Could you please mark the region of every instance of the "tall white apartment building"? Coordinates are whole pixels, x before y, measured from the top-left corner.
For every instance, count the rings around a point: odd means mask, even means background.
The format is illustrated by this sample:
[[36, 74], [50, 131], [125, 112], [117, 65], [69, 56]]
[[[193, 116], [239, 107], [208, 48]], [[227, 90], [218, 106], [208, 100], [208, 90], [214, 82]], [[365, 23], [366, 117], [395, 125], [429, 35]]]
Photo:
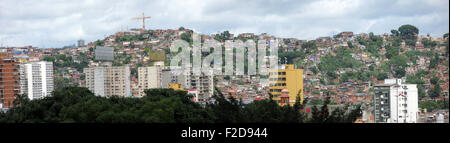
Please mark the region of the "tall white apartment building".
[[131, 96], [130, 81], [130, 70], [129, 66], [120, 66], [114, 67], [110, 65], [102, 65], [88, 68], [84, 68], [85, 78], [86, 76], [86, 87], [91, 91], [97, 96], [106, 97], [110, 97], [114, 95], [118, 96], [127, 97]]
[[384, 84], [379, 85], [375, 85], [374, 90], [375, 94], [374, 101], [375, 111], [374, 109], [375, 121], [377, 123], [416, 123], [418, 115], [418, 90], [416, 84], [403, 84], [401, 79], [386, 79]]
[[145, 89], [158, 88], [162, 88], [162, 71], [164, 67], [164, 62], [156, 62], [155, 61], [154, 66], [148, 67], [139, 67], [138, 70], [138, 84], [139, 96], [141, 96], [141, 97], [145, 95], [144, 91]]
[[32, 62], [20, 65], [20, 70], [19, 68], [20, 76], [21, 94], [27, 94], [27, 95], [30, 100], [43, 98], [51, 95], [54, 89], [53, 72], [53, 63], [51, 62], [42, 61], [38, 62]]

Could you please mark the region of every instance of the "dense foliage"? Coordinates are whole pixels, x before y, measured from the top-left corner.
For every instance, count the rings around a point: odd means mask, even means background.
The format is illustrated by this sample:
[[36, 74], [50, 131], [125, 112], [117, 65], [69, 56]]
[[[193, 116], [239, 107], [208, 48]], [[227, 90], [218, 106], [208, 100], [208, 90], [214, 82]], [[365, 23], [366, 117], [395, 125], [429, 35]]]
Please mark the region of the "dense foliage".
[[427, 101], [424, 101], [419, 103], [419, 108], [423, 109], [427, 109], [428, 112], [430, 112], [434, 110], [447, 109], [448, 109], [449, 102], [448, 99], [445, 103], [443, 100], [436, 101], [431, 100]]
[[72, 56], [67, 56], [64, 54], [59, 54], [55, 56], [46, 56], [42, 59], [45, 61], [53, 62], [54, 66], [57, 67], [71, 67], [75, 68], [79, 71], [81, 71], [88, 66], [89, 62], [89, 59], [86, 53], [81, 52], [78, 56], [77, 54], [77, 60], [80, 62], [75, 62]]
[[400, 35], [399, 36], [403, 38], [401, 39], [410, 40], [416, 40], [417, 36], [419, 33], [419, 29], [416, 27], [412, 25], [406, 24], [408, 25], [403, 25], [398, 28], [398, 30]]
[[354, 59], [350, 54], [351, 52], [352, 54], [352, 50], [350, 49], [339, 48], [336, 52], [337, 53], [330, 53], [321, 58], [321, 62], [319, 65], [319, 67], [320, 71], [329, 72], [334, 72], [338, 70], [338, 69], [347, 68], [357, 68], [362, 66], [362, 64], [361, 62]]
[[[314, 112], [311, 118], [307, 118], [302, 110], [303, 106], [298, 102], [293, 106], [279, 106], [274, 100], [266, 100], [256, 101], [249, 104], [245, 104], [233, 98], [227, 98], [221, 94], [215, 95], [215, 99], [214, 103], [203, 106], [192, 101], [185, 91], [175, 91], [171, 89], [154, 89], [146, 90], [147, 97], [139, 98], [111, 97], [107, 98], [95, 96], [88, 89], [80, 87], [65, 87], [54, 92], [52, 96], [37, 100], [28, 100], [26, 96], [19, 96], [14, 103], [16, 106], [5, 113], [0, 113], [0, 123], [289, 123], [318, 122]], [[338, 117], [328, 117], [320, 116], [320, 118], [330, 118], [337, 122], [353, 122], [359, 115], [359, 108], [348, 113], [342, 112], [330, 114]], [[323, 114], [328, 111], [317, 110], [317, 113]], [[325, 120], [324, 121], [329, 122], [332, 120]]]

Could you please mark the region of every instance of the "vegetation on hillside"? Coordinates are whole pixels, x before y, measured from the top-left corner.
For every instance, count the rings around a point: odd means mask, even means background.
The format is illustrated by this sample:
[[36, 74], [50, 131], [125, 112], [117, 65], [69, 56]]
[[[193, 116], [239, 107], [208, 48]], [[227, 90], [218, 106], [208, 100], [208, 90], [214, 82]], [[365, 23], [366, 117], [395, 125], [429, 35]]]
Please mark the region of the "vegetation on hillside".
[[337, 122], [352, 122], [361, 116], [359, 107], [349, 112], [343, 112], [347, 109], [340, 109], [336, 112], [328, 113], [328, 109], [318, 110], [314, 109], [311, 118], [307, 118], [302, 110], [304, 107], [298, 102], [293, 106], [280, 106], [274, 101], [270, 99], [258, 101], [248, 104], [244, 104], [239, 100], [232, 98], [226, 98], [223, 94], [214, 95], [215, 101], [203, 107], [199, 104], [192, 101], [191, 96], [187, 95], [186, 91], [175, 91], [172, 89], [150, 89], [145, 91], [147, 95], [141, 98], [128, 98], [115, 96], [108, 98], [96, 96], [86, 88], [78, 87], [66, 87], [56, 90], [51, 96], [36, 100], [30, 100], [25, 96], [20, 96], [14, 101], [15, 107], [4, 113], [0, 113], [0, 123], [287, 123], [318, 122], [322, 123]]

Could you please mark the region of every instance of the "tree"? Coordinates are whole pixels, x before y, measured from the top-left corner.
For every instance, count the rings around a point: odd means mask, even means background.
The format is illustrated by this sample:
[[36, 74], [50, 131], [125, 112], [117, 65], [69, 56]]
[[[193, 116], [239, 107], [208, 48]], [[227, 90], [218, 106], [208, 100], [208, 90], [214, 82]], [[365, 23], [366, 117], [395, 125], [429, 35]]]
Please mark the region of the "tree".
[[415, 40], [407, 39], [405, 42], [406, 45], [411, 46], [415, 46], [416, 42]]
[[214, 104], [209, 104], [208, 103], [207, 108], [209, 108], [216, 118], [214, 123], [234, 123], [243, 122], [243, 116], [241, 108], [242, 105], [234, 98], [230, 96], [228, 99], [216, 88], [216, 94], [212, 97], [216, 100]]
[[417, 38], [418, 33], [419, 35], [419, 29], [416, 27], [412, 25], [406, 24], [408, 25], [403, 25], [398, 28], [399, 33], [402, 38], [402, 39], [407, 40], [414, 40], [414, 42]]
[[347, 44], [349, 48], [353, 49], [354, 47], [351, 41], [348, 41]]
[[73, 80], [69, 78], [59, 77], [55, 77], [54, 81], [55, 89], [60, 89], [65, 87], [74, 86], [78, 86], [78, 83], [73, 82]]
[[314, 67], [310, 70], [315, 74], [317, 74], [319, 72], [317, 68], [315, 67]]
[[394, 56], [389, 62], [389, 66], [390, 64], [391, 69], [393, 69], [393, 71], [394, 77], [399, 78], [405, 76], [406, 72], [405, 68], [407, 67], [407, 63], [408, 59], [405, 56], [401, 55], [396, 55], [398, 56]]
[[216, 40], [220, 42], [224, 42], [226, 40], [230, 40], [231, 36], [232, 35], [228, 32], [230, 31], [225, 31], [219, 34], [216, 34], [214, 38]]
[[296, 101], [294, 105], [294, 109], [297, 111], [298, 111], [302, 110], [305, 106], [305, 105], [307, 102], [305, 99], [302, 103], [301, 100], [301, 96], [302, 90], [298, 90], [300, 91], [298, 92], [296, 97]]
[[439, 84], [435, 84], [433, 89], [429, 91], [429, 96], [434, 99], [435, 98], [440, 96], [442, 88], [441, 90], [441, 86], [440, 88]]
[[399, 36], [399, 31], [394, 29], [392, 30], [391, 31], [392, 36]]
[[315, 106], [312, 107], [312, 112], [311, 110], [312, 116], [310, 122], [315, 123], [327, 123], [329, 118], [328, 103], [329, 105], [330, 101], [328, 97], [327, 97], [325, 101], [324, 100], [324, 105], [322, 106], [320, 110]]
[[395, 56], [399, 55], [399, 53], [400, 47], [388, 46], [384, 47], [386, 48], [386, 58], [390, 59]]
[[103, 46], [104, 45], [104, 41], [102, 40], [98, 40], [95, 42], [95, 46]]
[[54, 62], [55, 60], [56, 59], [52, 56], [46, 56], [42, 59], [45, 61]]
[[345, 119], [344, 121], [345, 116], [345, 112], [342, 108], [338, 108], [333, 111], [331, 113], [328, 121], [331, 123], [344, 123]]
[[[241, 100], [237, 100], [231, 97], [225, 97], [217, 88], [213, 99], [216, 101], [210, 102], [204, 106], [192, 101], [192, 96], [185, 91], [169, 89], [149, 89], [145, 90], [146, 96], [139, 98], [131, 98], [112, 96], [107, 98], [96, 96], [86, 88], [80, 87], [63, 87], [55, 90], [52, 95], [41, 99], [29, 100], [26, 95], [19, 95], [14, 102], [14, 107], [4, 114], [0, 112], [0, 123], [300, 123], [307, 120], [302, 111], [305, 105], [300, 103], [300, 92], [299, 92], [294, 106], [280, 106], [271, 98], [273, 97], [270, 93], [270, 99], [257, 101], [247, 104], [243, 104]], [[328, 109], [325, 104], [312, 121], [328, 122]], [[351, 118], [350, 114], [345, 114], [343, 118]], [[321, 120], [316, 119], [317, 117]]]
[[181, 39], [186, 41], [187, 42], [191, 44], [193, 43], [192, 34], [189, 32], [184, 32], [186, 33], [182, 33], [180, 36]]
[[296, 52], [284, 52], [278, 53], [278, 58], [279, 60], [284, 62], [286, 59], [288, 64], [292, 64], [294, 63], [294, 59], [298, 58], [303, 59], [305, 58], [306, 54], [304, 52], [300, 51]]
[[416, 87], [418, 88], [419, 99], [421, 99], [425, 97], [426, 95], [425, 91], [424, 87], [425, 89], [424, 85], [420, 84]]
[[434, 85], [438, 84], [439, 80], [439, 78], [435, 76], [434, 76], [430, 79], [430, 83]]
[[397, 78], [401, 78], [405, 76], [406, 75], [406, 71], [405, 68], [399, 67], [400, 68], [395, 68], [394, 71], [394, 77]]
[[341, 68], [357, 68], [362, 66], [362, 64], [361, 62], [354, 59], [350, 54], [351, 52], [352, 54], [352, 50], [350, 49], [339, 48], [335, 53], [335, 55], [329, 53], [324, 56], [321, 57], [320, 61], [321, 61], [318, 66], [320, 71], [329, 72], [334, 72]]
[[435, 110], [442, 109], [446, 109], [445, 105], [449, 104], [448, 99], [445, 103], [443, 100], [433, 101], [435, 100], [427, 100], [429, 101], [425, 101], [419, 102], [419, 108], [426, 109], [430, 112], [434, 111]]
[[429, 67], [430, 69], [433, 68], [437, 68], [437, 64], [438, 65], [440, 61], [439, 56], [436, 52], [432, 58], [431, 58]]
[[304, 53], [310, 54], [311, 52], [311, 50], [316, 50], [317, 48], [316, 43], [313, 41], [307, 41], [309, 42], [302, 43], [301, 48], [306, 52]]
[[[348, 123], [352, 123], [352, 122], [356, 121], [356, 119], [362, 116], [362, 114], [361, 105], [356, 105], [355, 109], [351, 110], [351, 112], [346, 116], [344, 116], [344, 121]], [[348, 106], [347, 107], [348, 109]]]
[[423, 44], [425, 48], [431, 48], [432, 49], [438, 45], [439, 44], [435, 41], [430, 40], [426, 38], [423, 38], [422, 40], [422, 44]]

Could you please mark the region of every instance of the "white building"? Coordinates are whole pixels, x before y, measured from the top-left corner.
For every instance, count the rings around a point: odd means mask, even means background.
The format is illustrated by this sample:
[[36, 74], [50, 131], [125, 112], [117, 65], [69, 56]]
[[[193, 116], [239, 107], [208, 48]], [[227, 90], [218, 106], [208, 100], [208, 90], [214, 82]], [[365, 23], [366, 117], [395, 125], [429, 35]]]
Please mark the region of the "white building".
[[416, 84], [403, 84], [401, 79], [386, 79], [384, 84], [380, 85], [376, 85], [374, 88], [375, 95], [374, 99], [375, 107], [375, 123], [416, 123], [418, 115], [418, 90]]
[[40, 62], [32, 62], [20, 65], [20, 72], [21, 94], [27, 94], [29, 99], [31, 100], [35, 99], [39, 99], [50, 95], [54, 89], [53, 72], [53, 63], [51, 62], [42, 61]]
[[129, 66], [121, 66], [113, 67], [109, 65], [101, 65], [96, 67], [84, 68], [84, 72], [86, 76], [86, 87], [91, 91], [97, 96], [106, 97], [110, 97], [114, 95], [118, 96], [127, 97], [131, 97], [130, 80], [130, 70]]
[[139, 67], [138, 70], [138, 84], [139, 96], [141, 96], [141, 97], [145, 95], [144, 91], [145, 89], [158, 88], [162, 88], [162, 70], [164, 67], [164, 62], [156, 62], [155, 61], [154, 66], [148, 67]]

